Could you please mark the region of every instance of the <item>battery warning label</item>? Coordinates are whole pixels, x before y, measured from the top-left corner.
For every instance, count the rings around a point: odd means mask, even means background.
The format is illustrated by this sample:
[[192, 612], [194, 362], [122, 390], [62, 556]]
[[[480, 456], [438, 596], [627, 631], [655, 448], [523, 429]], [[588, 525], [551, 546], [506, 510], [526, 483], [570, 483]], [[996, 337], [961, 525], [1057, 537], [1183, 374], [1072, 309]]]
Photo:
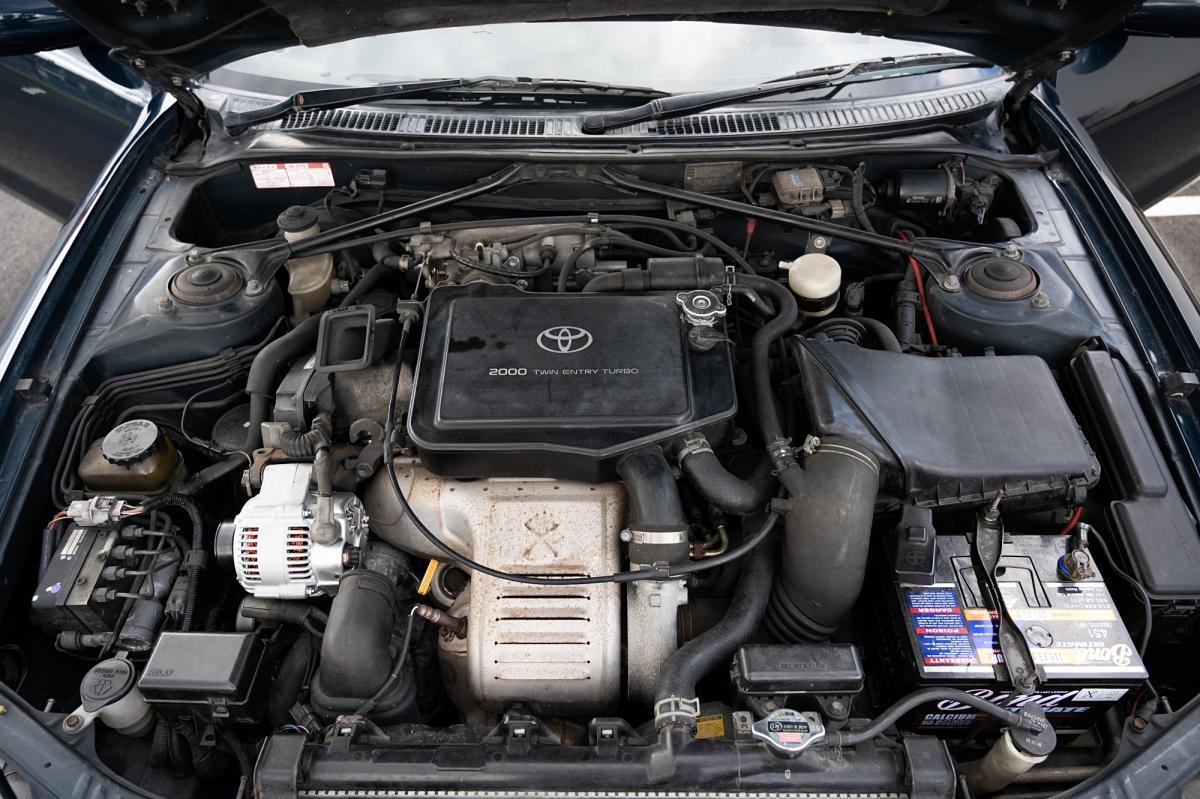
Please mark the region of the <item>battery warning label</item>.
[[953, 588], [929, 588], [906, 591], [910, 618], [924, 665], [972, 665], [978, 662], [971, 634]]
[[[1107, 667], [1124, 671], [1140, 671], [1135, 652], [1119, 624], [1119, 619], [1109, 601], [1096, 602], [1094, 597], [1079, 596], [1076, 607], [1009, 607], [1010, 616], [1026, 637], [1034, 663], [1045, 666], [1084, 667]], [[961, 607], [957, 590], [949, 585], [904, 589], [911, 627], [923, 666], [934, 667], [990, 667], [1003, 662], [997, 637], [996, 613], [986, 608]]]

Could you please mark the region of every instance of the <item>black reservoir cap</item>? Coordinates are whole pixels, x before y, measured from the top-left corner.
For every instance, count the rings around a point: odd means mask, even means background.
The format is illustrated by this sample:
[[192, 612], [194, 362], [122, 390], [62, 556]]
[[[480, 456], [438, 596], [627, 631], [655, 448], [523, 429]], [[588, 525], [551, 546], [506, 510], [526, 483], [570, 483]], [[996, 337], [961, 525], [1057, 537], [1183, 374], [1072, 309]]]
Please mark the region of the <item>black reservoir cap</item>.
[[857, 694], [863, 689], [864, 673], [856, 647], [851, 644], [820, 643], [815, 644], [765, 645], [748, 645], [740, 648], [735, 659], [735, 681], [739, 692], [745, 695], [790, 695], [795, 694], [836, 695]]

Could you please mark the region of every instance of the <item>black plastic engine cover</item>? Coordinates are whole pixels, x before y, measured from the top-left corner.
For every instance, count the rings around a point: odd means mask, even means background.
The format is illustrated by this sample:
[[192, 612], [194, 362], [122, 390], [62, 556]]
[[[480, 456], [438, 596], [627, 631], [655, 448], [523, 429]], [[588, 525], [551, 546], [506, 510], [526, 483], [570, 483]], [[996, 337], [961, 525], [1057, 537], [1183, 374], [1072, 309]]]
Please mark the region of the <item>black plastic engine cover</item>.
[[430, 295], [407, 427], [428, 469], [452, 477], [504, 476], [551, 477], [598, 481], [612, 478], [616, 459], [622, 454], [693, 429], [717, 426], [737, 413], [730, 347], [724, 342], [703, 352], [690, 347], [673, 292], [634, 295], [529, 293], [508, 285], [477, 284], [439, 287]]

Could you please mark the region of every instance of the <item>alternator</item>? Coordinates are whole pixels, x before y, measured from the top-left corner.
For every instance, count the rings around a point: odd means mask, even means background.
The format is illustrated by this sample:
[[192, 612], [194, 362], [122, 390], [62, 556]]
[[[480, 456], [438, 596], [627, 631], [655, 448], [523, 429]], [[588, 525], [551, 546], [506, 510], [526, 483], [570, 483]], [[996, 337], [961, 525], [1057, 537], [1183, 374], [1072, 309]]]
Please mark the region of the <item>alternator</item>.
[[351, 493], [335, 492], [330, 501], [332, 521], [337, 534], [331, 543], [323, 544], [313, 541], [312, 529], [316, 522], [318, 495], [310, 486], [312, 463], [271, 464], [263, 469], [260, 492], [248, 501], [232, 522], [223, 523], [218, 529], [216, 547], [219, 558], [232, 566], [243, 589], [257, 597], [298, 599], [321, 594], [334, 594], [344, 568], [348, 549], [359, 546], [367, 529], [368, 518], [358, 497]]

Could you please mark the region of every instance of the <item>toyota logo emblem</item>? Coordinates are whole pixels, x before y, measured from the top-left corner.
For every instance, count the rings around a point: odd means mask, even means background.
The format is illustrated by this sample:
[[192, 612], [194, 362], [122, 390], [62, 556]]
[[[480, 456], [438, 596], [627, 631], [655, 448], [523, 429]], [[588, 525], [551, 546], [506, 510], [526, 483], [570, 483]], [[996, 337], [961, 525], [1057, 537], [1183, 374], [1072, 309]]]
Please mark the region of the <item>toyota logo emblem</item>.
[[556, 326], [544, 330], [537, 336], [537, 343], [539, 347], [546, 351], [558, 354], [568, 354], [580, 352], [588, 348], [593, 342], [592, 334], [583, 328], [572, 326]]

